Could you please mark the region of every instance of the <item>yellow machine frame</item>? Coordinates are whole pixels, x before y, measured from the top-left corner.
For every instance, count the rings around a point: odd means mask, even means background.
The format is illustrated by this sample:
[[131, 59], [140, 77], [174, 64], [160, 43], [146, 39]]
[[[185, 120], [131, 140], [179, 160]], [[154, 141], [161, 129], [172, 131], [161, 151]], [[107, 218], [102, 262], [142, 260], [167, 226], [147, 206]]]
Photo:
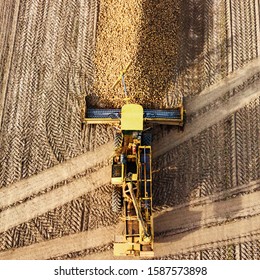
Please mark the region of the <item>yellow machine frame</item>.
[[[137, 167], [136, 174], [132, 174], [131, 180], [123, 175], [120, 179], [123, 181], [122, 187], [123, 195], [123, 215], [122, 219], [125, 223], [124, 234], [119, 236], [115, 236], [114, 249], [114, 256], [131, 256], [152, 257], [154, 256], [153, 247], [154, 238], [153, 227], [152, 202], [152, 170], [151, 165], [152, 157], [151, 146], [139, 146], [138, 151], [135, 158]], [[129, 155], [129, 159], [133, 160], [133, 155]], [[115, 180], [112, 177], [112, 182]]]

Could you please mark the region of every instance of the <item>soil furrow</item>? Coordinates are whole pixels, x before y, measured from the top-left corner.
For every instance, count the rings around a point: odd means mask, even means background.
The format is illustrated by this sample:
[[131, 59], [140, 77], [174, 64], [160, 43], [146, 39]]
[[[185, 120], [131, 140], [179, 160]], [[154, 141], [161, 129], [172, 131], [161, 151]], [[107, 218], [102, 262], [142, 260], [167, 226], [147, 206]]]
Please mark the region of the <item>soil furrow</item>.
[[7, 188], [0, 189], [1, 200], [0, 203], [0, 208], [5, 207], [39, 192], [48, 188], [58, 183], [74, 176], [79, 173], [83, 172], [92, 167], [103, 161], [106, 161], [111, 154], [112, 156], [113, 146], [111, 142], [100, 147], [94, 151], [90, 151], [80, 156], [64, 162], [63, 164], [57, 165], [38, 174], [17, 182]]
[[91, 174], [85, 178], [76, 180], [62, 187], [37, 197], [22, 204], [8, 209], [0, 213], [0, 232], [3, 232], [11, 228], [29, 220], [49, 211], [72, 200], [77, 198], [86, 193], [92, 190], [97, 188], [102, 185], [107, 184], [110, 172], [110, 167], [105, 167], [98, 170], [95, 174]]
[[6, 95], [9, 77], [13, 54], [14, 51], [15, 37], [17, 30], [17, 24], [19, 12], [20, 0], [16, 0], [14, 1], [10, 1], [6, 4], [1, 4], [0, 9], [1, 7], [1, 20], [4, 22], [0, 30], [0, 36], [6, 40], [1, 40], [0, 47], [0, 59], [1, 66], [0, 75], [1, 79], [0, 88], [0, 129], [2, 125], [2, 120], [4, 112], [6, 99]]

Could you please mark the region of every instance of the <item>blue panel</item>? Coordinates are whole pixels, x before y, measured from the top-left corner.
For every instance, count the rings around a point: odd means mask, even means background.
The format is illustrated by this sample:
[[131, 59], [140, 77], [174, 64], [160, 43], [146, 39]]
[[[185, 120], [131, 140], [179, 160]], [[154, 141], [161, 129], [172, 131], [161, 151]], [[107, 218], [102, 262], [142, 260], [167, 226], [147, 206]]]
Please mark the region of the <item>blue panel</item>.
[[181, 117], [180, 113], [180, 109], [169, 109], [165, 110], [149, 109], [145, 109], [144, 112], [144, 118], [150, 118], [171, 119], [180, 119]]
[[109, 118], [116, 119], [121, 117], [121, 109], [88, 109], [87, 112], [87, 118]]

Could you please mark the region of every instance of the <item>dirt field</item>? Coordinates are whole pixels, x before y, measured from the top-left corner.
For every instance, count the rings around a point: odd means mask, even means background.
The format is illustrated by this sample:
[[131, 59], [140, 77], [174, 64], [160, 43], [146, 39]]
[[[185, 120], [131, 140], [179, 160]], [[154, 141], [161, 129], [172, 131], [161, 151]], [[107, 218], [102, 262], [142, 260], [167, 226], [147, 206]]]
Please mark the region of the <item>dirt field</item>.
[[154, 127], [153, 149], [155, 230], [156, 236], [155, 259], [260, 259], [260, 215], [259, 191], [260, 183], [260, 50], [259, 0], [237, 1], [193, 1], [189, 0], [161, 1], [129, 1], [85, 0], [37, 1], [13, 0], [1, 4], [0, 49], [0, 119], [1, 123], [0, 140], [0, 259], [112, 259], [112, 235], [120, 229], [119, 217], [110, 210], [111, 193], [109, 160], [112, 150], [113, 128], [104, 125], [92, 126], [81, 129], [81, 111], [87, 98], [88, 106], [103, 107], [119, 107], [122, 103], [123, 94], [121, 85], [111, 88], [121, 70], [131, 61], [132, 65], [126, 75], [127, 89], [132, 101], [139, 102], [146, 107], [172, 107], [184, 96], [188, 116], [185, 131], [180, 133], [176, 128]]

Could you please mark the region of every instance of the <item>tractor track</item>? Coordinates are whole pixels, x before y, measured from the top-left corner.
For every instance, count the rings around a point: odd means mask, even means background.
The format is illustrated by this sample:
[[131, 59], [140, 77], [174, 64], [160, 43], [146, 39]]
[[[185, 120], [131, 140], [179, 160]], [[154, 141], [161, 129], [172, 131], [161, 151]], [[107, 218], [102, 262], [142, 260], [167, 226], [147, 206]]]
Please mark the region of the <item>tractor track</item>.
[[[0, 232], [3, 232], [11, 228], [40, 215], [49, 211], [57, 207], [73, 200], [81, 196], [86, 193], [86, 190], [90, 191], [108, 183], [108, 180], [110, 172], [110, 168], [106, 167], [98, 170], [94, 175], [90, 175], [81, 179], [76, 180], [68, 184], [63, 186], [48, 193], [38, 196], [33, 199], [14, 207], [9, 208], [1, 212], [0, 215], [1, 224], [0, 228]], [[70, 190], [73, 189], [73, 192]]]
[[[0, 106], [3, 119], [1, 132], [0, 169], [1, 194], [6, 198], [1, 203], [1, 218], [5, 219], [0, 237], [3, 258], [25, 257], [27, 249], [31, 258], [46, 258], [111, 258], [111, 239], [91, 244], [87, 248], [82, 245], [89, 232], [104, 228], [113, 227], [118, 218], [109, 209], [111, 187], [106, 179], [100, 175], [101, 184], [93, 185], [89, 179], [96, 180], [99, 168], [106, 168], [110, 148], [100, 154], [101, 159], [92, 159], [91, 150], [98, 151], [114, 137], [113, 129], [103, 125], [87, 127], [83, 132], [80, 127], [80, 112], [85, 93], [92, 98], [93, 104], [99, 100], [92, 92], [95, 75], [92, 57], [96, 41], [99, 37], [100, 27], [96, 30], [96, 22], [102, 17], [99, 23], [102, 29], [106, 17], [98, 1], [71, 1], [63, 0], [58, 3], [31, 1], [18, 1], [6, 4], [4, 8], [15, 7], [18, 18], [12, 22], [12, 32], [6, 38], [15, 46], [13, 54], [9, 51], [6, 66], [8, 79], [2, 97], [6, 96], [4, 109]], [[171, 33], [178, 42], [179, 48], [174, 45], [167, 49], [166, 59], [161, 65], [149, 63], [149, 53], [145, 44], [155, 44], [158, 37], [150, 36], [153, 4], [145, 1], [141, 24], [145, 40], [140, 40], [138, 48], [130, 35], [129, 40], [143, 63], [129, 73], [130, 80], [136, 70], [138, 81], [144, 81], [145, 86], [150, 86], [145, 63], [148, 62], [152, 76], [161, 66], [169, 72], [159, 72], [171, 79], [163, 91], [166, 95], [158, 100], [152, 96], [149, 87], [144, 102], [152, 101], [163, 106], [172, 106], [180, 96], [197, 96], [187, 104], [189, 114], [186, 132], [180, 133], [159, 129], [154, 142], [155, 159], [154, 164], [154, 208], [163, 215], [163, 210], [177, 207], [196, 200], [199, 208], [205, 206], [205, 200], [224, 191], [231, 191], [260, 178], [259, 145], [259, 79], [258, 60], [253, 60], [260, 55], [259, 1], [220, 1], [176, 1], [176, 14], [169, 21], [169, 27], [177, 19], [178, 25], [177, 34]], [[229, 258], [244, 259], [259, 258], [257, 235], [250, 237], [251, 226], [249, 221], [248, 230], [242, 237], [234, 234], [229, 241], [221, 241], [215, 238], [210, 245], [204, 240], [196, 249], [189, 247], [197, 233], [188, 228], [183, 240], [175, 239], [174, 231], [169, 233], [172, 245], [166, 250], [166, 244], [159, 245], [162, 252], [159, 258], [196, 258], [200, 259]], [[59, 251], [63, 238], [69, 243], [70, 237], [77, 239], [81, 233], [78, 245]], [[121, 54], [113, 61], [112, 49], [106, 63], [112, 63], [114, 73], [123, 66], [117, 65]], [[82, 161], [78, 162], [82, 175], [77, 169], [77, 164], [70, 170], [69, 164], [65, 169], [66, 162], [72, 158], [76, 161], [83, 152]], [[227, 230], [230, 223], [218, 225], [212, 223], [207, 230], [220, 230]], [[167, 62], [173, 51], [177, 51], [177, 59], [171, 61], [175, 69], [169, 69]], [[38, 184], [43, 170], [52, 174], [43, 184]], [[37, 254], [37, 246], [48, 246], [48, 254]], [[159, 20], [165, 13], [163, 6], [158, 6], [157, 16]], [[65, 194], [73, 185], [80, 191], [74, 194]], [[27, 209], [29, 214], [23, 217], [18, 213], [18, 209]], [[238, 220], [233, 223], [235, 229], [247, 221]], [[233, 77], [220, 83], [222, 79], [236, 70]], [[189, 16], [182, 18], [178, 17], [183, 8]], [[162, 45], [154, 49], [155, 57], [163, 49]], [[112, 41], [120, 37], [116, 29]], [[246, 217], [246, 209], [241, 209], [241, 216]], [[95, 66], [101, 71], [103, 66], [96, 62]], [[221, 221], [231, 221], [224, 214]], [[179, 251], [173, 251], [175, 242], [179, 247]], [[248, 67], [243, 78], [242, 71], [244, 66]], [[55, 197], [56, 192], [61, 196], [60, 202]], [[132, 51], [124, 59], [134, 56]], [[115, 99], [109, 104], [119, 105]], [[246, 94], [251, 94], [251, 98], [245, 99]], [[9, 221], [10, 214], [16, 218]], [[140, 86], [133, 82], [133, 88]], [[36, 210], [38, 202], [42, 207]], [[253, 221], [256, 215], [247, 219]], [[167, 5], [174, 5], [167, 0]], [[204, 228], [198, 233], [203, 234]]]
[[112, 145], [113, 144], [109, 143], [102, 146], [97, 150], [88, 152], [73, 159], [68, 160], [61, 164], [53, 167], [42, 172], [37, 175], [32, 176], [26, 179], [20, 181], [12, 185], [7, 188], [0, 189], [0, 194], [2, 198], [0, 204], [0, 208], [6, 207], [40, 192], [53, 186], [65, 180], [72, 178], [81, 173], [96, 166], [105, 166], [111, 152], [108, 153], [108, 151], [112, 151]]
[[[165, 211], [157, 212], [155, 218], [155, 231], [157, 248], [155, 257], [159, 257], [172, 253], [183, 253], [183, 250], [190, 251], [189, 247], [184, 247], [189, 243], [181, 240], [187, 238], [193, 245], [196, 243], [199, 249], [206, 247], [208, 243], [219, 243], [219, 236], [223, 236], [223, 243], [227, 242], [231, 244], [236, 239], [240, 239], [240, 241], [250, 233], [256, 231], [260, 232], [257, 222], [260, 216], [259, 191], [254, 191], [260, 188], [259, 180], [241, 187], [239, 191], [235, 188], [232, 190], [221, 193], [205, 200], [203, 204], [199, 204], [197, 200], [192, 206], [192, 200], [190, 205], [181, 205], [177, 208]], [[106, 227], [106, 238], [103, 237], [101, 232], [105, 229], [101, 227], [94, 230], [90, 230], [83, 233], [76, 233], [72, 235], [41, 242], [27, 247], [14, 249], [0, 253], [0, 259], [18, 259], [22, 258], [27, 259], [41, 259], [58, 258], [62, 255], [62, 259], [66, 258], [80, 256], [91, 254], [91, 257], [95, 258], [95, 248], [103, 247], [102, 251], [111, 250], [110, 244], [115, 230], [119, 230], [124, 224], [119, 224]], [[225, 230], [226, 234], [218, 235], [218, 233], [212, 234], [213, 232]], [[52, 248], [60, 248], [53, 254]], [[233, 230], [232, 223], [236, 224]], [[170, 248], [166, 251], [165, 246]], [[204, 231], [210, 233], [203, 234]], [[198, 234], [202, 238], [197, 238]], [[235, 197], [227, 198], [236, 195]]]

